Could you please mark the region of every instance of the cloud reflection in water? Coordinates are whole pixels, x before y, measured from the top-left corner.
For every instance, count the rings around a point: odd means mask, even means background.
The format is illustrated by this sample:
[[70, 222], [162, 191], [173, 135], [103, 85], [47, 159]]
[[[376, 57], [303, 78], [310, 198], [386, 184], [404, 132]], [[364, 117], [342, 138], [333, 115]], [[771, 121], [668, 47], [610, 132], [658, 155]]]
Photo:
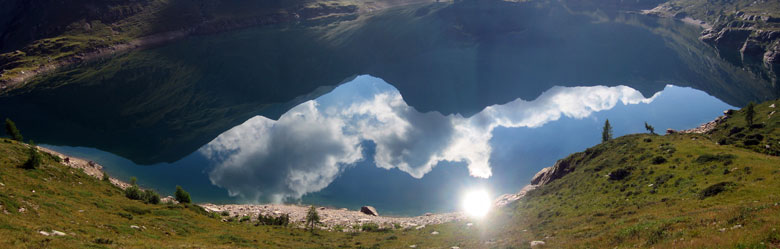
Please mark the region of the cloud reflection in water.
[[420, 179], [441, 161], [465, 162], [472, 177], [489, 178], [493, 174], [490, 164], [492, 130], [497, 127], [538, 127], [562, 117], [581, 119], [589, 116], [594, 112], [611, 109], [619, 103], [626, 105], [652, 102], [659, 93], [647, 99], [639, 92], [627, 86], [554, 87], [532, 101], [517, 100], [501, 105], [493, 105], [468, 118], [457, 115], [442, 115], [437, 112], [421, 113], [406, 104], [398, 91], [380, 79], [369, 76], [361, 76], [350, 82], [342, 85], [325, 95], [295, 107], [276, 120], [257, 116], [225, 132], [203, 147], [198, 151], [215, 163], [208, 175], [212, 183], [228, 190], [231, 196], [237, 196], [250, 201], [265, 201], [280, 202], [291, 198], [296, 199], [307, 193], [316, 192], [326, 187], [338, 177], [340, 173], [364, 158], [362, 141], [372, 141], [376, 146], [373, 160], [379, 168], [400, 170]]

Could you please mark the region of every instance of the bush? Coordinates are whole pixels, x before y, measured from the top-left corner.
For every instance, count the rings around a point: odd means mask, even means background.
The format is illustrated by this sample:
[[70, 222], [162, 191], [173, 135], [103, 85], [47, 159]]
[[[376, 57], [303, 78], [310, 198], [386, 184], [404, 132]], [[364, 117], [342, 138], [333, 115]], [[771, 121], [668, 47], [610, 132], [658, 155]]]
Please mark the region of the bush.
[[132, 200], [143, 200], [144, 198], [144, 193], [135, 185], [133, 185], [125, 189], [125, 196], [128, 198]]
[[257, 225], [255, 226], [264, 225], [287, 226], [289, 223], [289, 215], [287, 214], [283, 214], [277, 217], [274, 217], [270, 215], [266, 216], [262, 215], [258, 216], [258, 222], [254, 225]]
[[735, 158], [736, 158], [736, 156], [731, 154], [720, 154], [716, 155], [708, 154], [704, 154], [697, 157], [694, 162], [701, 164], [716, 161], [721, 161], [725, 163], [725, 162], [730, 161]]
[[100, 238], [96, 238], [94, 241], [94, 243], [99, 244], [105, 244], [109, 245], [114, 243], [113, 242], [111, 239]]
[[701, 191], [699, 195], [700, 199], [705, 199], [705, 198], [717, 195], [727, 190], [736, 185], [732, 182], [719, 182], [721, 183], [714, 184], [708, 187]]
[[227, 211], [222, 211], [221, 214], [223, 216], [228, 216], [231, 214]]
[[17, 128], [14, 122], [7, 118], [5, 122], [6, 133], [12, 138], [10, 139], [21, 142], [23, 138], [20, 132]]
[[189, 193], [183, 190], [182, 187], [177, 185], [176, 187], [175, 198], [179, 203], [191, 203], [191, 199]]
[[621, 168], [614, 171], [609, 174], [609, 180], [622, 180], [629, 176], [631, 172], [630, 171], [630, 170], [625, 168]]
[[110, 176], [107, 174], [109, 173], [103, 172], [102, 180], [106, 182], [110, 182]]
[[145, 203], [150, 204], [159, 204], [161, 200], [159, 194], [151, 190], [145, 190], [144, 193], [143, 199]]
[[23, 168], [28, 169], [35, 169], [41, 165], [42, 161], [40, 154], [37, 149], [34, 145], [30, 145], [30, 147], [28, 151], [29, 155], [29, 159], [24, 163]]
[[656, 156], [656, 157], [652, 159], [652, 164], [662, 164], [668, 161], [667, 160], [667, 159], [661, 156]]
[[244, 216], [240, 218], [239, 222], [242, 222], [249, 221], [252, 219], [248, 216]]
[[364, 223], [363, 225], [362, 223], [361, 229], [362, 231], [369, 232], [373, 231], [375, 232], [380, 230], [378, 225], [375, 223]]

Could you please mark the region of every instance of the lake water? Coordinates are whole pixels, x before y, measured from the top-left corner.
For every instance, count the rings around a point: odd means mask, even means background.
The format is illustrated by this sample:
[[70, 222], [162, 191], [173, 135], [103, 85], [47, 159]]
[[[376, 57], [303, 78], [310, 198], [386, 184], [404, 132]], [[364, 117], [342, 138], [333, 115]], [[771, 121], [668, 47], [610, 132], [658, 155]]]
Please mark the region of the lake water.
[[350, 19], [254, 28], [186, 39], [157, 48], [138, 51], [66, 69], [34, 81], [31, 86], [0, 97], [0, 114], [14, 119], [26, 137], [67, 154], [97, 161], [113, 176], [123, 179], [138, 176], [139, 184], [170, 195], [176, 184], [188, 189], [196, 202], [233, 203], [297, 202], [357, 209], [363, 205], [374, 205], [382, 214], [407, 215], [456, 210], [462, 192], [478, 187], [489, 189], [493, 196], [518, 191], [539, 170], [568, 155], [599, 143], [603, 122], [609, 118], [616, 136], [642, 132], [646, 121], [658, 130], [691, 128], [720, 116], [723, 110], [779, 96], [764, 72], [719, 57], [716, 50], [697, 40], [701, 28], [673, 21], [621, 13], [575, 12], [554, 4], [547, 6], [499, 2], [462, 3], [418, 5], [383, 11]]

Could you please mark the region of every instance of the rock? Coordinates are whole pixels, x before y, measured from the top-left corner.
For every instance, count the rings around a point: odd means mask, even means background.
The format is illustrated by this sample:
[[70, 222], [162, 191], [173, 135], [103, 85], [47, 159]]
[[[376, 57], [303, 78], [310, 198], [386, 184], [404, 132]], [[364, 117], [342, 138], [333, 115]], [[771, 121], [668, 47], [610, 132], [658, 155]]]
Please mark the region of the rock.
[[460, 249], [460, 247], [456, 246], [454, 246], [449, 249]]
[[375, 216], [379, 216], [379, 215], [375, 208], [371, 206], [362, 206], [360, 212], [361, 212], [365, 214]]
[[39, 231], [39, 235], [40, 234], [44, 236], [49, 236], [51, 235], [47, 232], [43, 231]]
[[64, 236], [67, 235], [63, 232], [55, 230], [54, 231], [53, 229], [51, 234], [54, 236]]
[[745, 55], [758, 57], [763, 55], [764, 51], [763, 47], [761, 46], [759, 42], [753, 39], [748, 39], [744, 42], [743, 46], [740, 49], [740, 51], [743, 56]]
[[544, 168], [533, 177], [531, 181], [531, 185], [543, 185], [553, 181], [560, 178], [574, 170], [574, 168], [570, 161], [566, 159], [561, 159], [556, 162], [552, 167]]
[[673, 129], [670, 128], [666, 130], [666, 134], [673, 134], [677, 133], [677, 131]]
[[531, 241], [530, 244], [531, 247], [538, 247], [546, 245], [544, 241]]
[[438, 231], [434, 231], [430, 234], [433, 235], [437, 235], [440, 233]]
[[411, 248], [415, 248], [418, 246], [414, 245], [410, 245], [409, 247]]
[[136, 229], [140, 229], [140, 227], [136, 225], [131, 225], [130, 228]]
[[23, 213], [27, 210], [23, 207], [20, 207], [18, 210], [19, 213]]
[[428, 212], [423, 215], [425, 216], [432, 216], [433, 214]]
[[729, 110], [725, 110], [723, 111], [724, 115], [731, 115], [733, 114], [735, 110], [731, 109], [727, 109]]
[[415, 227], [416, 230], [420, 230], [426, 227], [426, 225], [422, 225]]
[[[775, 108], [775, 104], [774, 103], [770, 105], [769, 108]], [[1, 183], [0, 182], [0, 184], [1, 184]]]
[[319, 210], [324, 210], [327, 208], [323, 207], [320, 207]]

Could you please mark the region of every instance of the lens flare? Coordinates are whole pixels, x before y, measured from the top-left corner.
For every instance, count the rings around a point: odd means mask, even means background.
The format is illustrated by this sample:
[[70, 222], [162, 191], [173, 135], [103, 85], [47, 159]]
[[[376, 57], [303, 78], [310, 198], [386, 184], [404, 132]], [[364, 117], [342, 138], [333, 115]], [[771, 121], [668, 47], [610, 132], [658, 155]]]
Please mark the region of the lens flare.
[[492, 203], [490, 196], [485, 190], [473, 190], [464, 194], [462, 201], [462, 208], [465, 213], [470, 216], [476, 218], [481, 218], [485, 216], [490, 210]]

